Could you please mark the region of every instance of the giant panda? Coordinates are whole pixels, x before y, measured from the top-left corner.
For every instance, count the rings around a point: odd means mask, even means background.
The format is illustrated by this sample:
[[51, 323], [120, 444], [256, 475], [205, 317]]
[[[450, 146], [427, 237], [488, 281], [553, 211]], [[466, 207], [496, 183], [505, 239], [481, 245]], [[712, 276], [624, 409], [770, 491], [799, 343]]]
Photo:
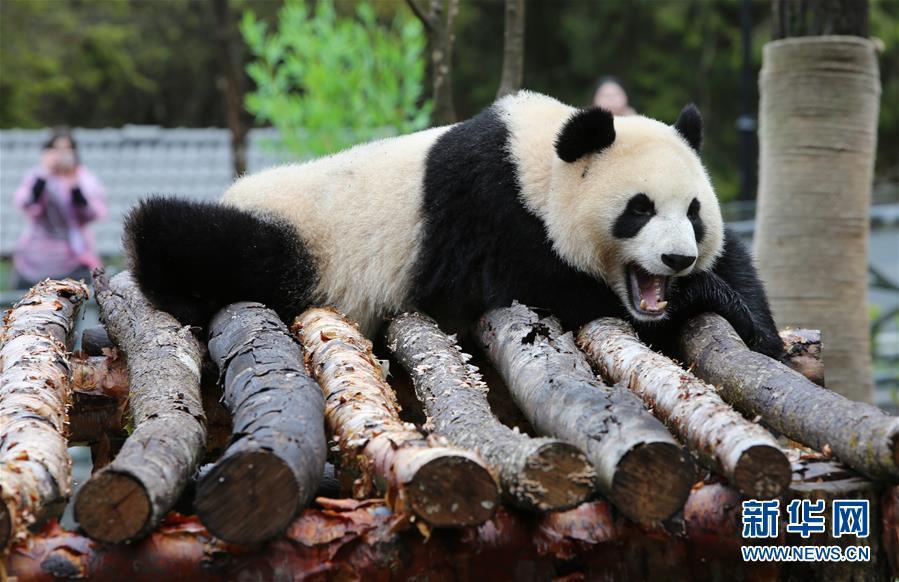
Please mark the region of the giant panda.
[[374, 336], [386, 316], [414, 308], [432, 315], [447, 331], [464, 332], [488, 309], [517, 301], [552, 313], [571, 329], [603, 315], [628, 318], [647, 341], [670, 353], [679, 324], [699, 311], [715, 311], [727, 318], [751, 348], [774, 357], [782, 356], [782, 345], [751, 258], [736, 237], [725, 229], [715, 192], [698, 154], [703, 133], [700, 113], [692, 104], [684, 108], [673, 126], [642, 116], [615, 117], [600, 108], [577, 109], [531, 91], [504, 97], [468, 121], [364, 144], [318, 160], [275, 167], [237, 179], [218, 204], [155, 196], [144, 201], [126, 218], [124, 241], [129, 267], [149, 301], [187, 324], [205, 326], [217, 310], [233, 301], [254, 300], [269, 305], [287, 322], [309, 305], [334, 305], [359, 323], [364, 332]]

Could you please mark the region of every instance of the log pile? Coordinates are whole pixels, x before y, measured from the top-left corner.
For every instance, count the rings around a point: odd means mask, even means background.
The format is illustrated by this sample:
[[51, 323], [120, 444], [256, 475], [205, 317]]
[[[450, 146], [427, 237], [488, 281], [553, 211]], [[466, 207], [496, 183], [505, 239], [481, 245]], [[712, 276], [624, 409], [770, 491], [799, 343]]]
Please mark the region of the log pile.
[[[628, 325], [615, 319], [594, 321], [575, 335], [519, 304], [485, 314], [473, 334], [535, 435], [503, 425], [488, 402], [488, 386], [455, 341], [422, 313], [398, 316], [386, 330], [387, 346], [410, 376], [427, 419], [420, 427], [404, 421], [385, 370], [356, 326], [335, 310], [315, 308], [299, 315], [290, 330], [269, 309], [254, 303], [231, 304], [217, 315], [203, 339], [147, 303], [126, 273], [96, 284], [104, 326], [85, 331], [82, 354], [68, 354], [73, 318], [87, 291], [69, 282], [45, 282], [7, 315], [0, 350], [0, 544], [15, 540], [0, 565], [21, 579], [117, 576], [124, 568], [146, 578], [232, 579], [277, 577], [277, 572], [313, 572], [320, 577], [506, 577], [513, 562], [519, 577], [652, 578], [702, 579], [725, 572], [744, 578], [810, 579], [823, 577], [879, 580], [899, 571], [899, 519], [898, 420], [824, 390], [819, 335], [804, 329], [782, 333], [788, 356], [782, 364], [748, 350], [720, 317], [702, 314], [685, 325], [680, 341], [686, 368], [642, 345]], [[748, 497], [780, 500], [867, 499], [877, 526], [868, 539], [780, 537], [779, 543], [870, 546], [873, 558], [864, 564], [748, 563], [741, 558], [740, 502]], [[65, 441], [91, 444], [95, 473], [75, 498], [79, 534], [39, 523], [65, 500], [71, 476]], [[786, 451], [764, 426], [811, 448]], [[697, 483], [691, 456], [708, 470]], [[169, 511], [175, 507], [198, 514], [183, 518]], [[206, 428], [206, 417], [215, 418], [216, 434]], [[333, 441], [327, 465], [326, 437]]]

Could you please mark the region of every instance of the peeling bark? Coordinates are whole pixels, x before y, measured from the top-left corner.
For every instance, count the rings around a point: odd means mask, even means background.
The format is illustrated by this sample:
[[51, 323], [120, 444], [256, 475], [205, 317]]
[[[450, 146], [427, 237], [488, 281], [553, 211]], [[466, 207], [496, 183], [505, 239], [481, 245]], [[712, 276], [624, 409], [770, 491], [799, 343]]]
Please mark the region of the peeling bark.
[[821, 356], [822, 346], [821, 331], [808, 329], [784, 329], [780, 333], [785, 349], [783, 363], [821, 387], [825, 387], [825, 371]]
[[113, 462], [93, 476], [78, 493], [75, 503], [75, 518], [88, 535], [97, 540], [109, 542], [131, 541], [149, 534], [174, 504], [196, 467], [206, 442], [205, 420], [200, 393], [201, 348], [187, 327], [183, 327], [170, 315], [152, 308], [126, 271], [108, 281], [101, 271], [95, 274], [95, 285], [102, 318], [111, 338], [126, 357], [130, 381], [130, 406], [135, 429]]
[[[285, 534], [260, 547], [238, 547], [216, 540], [194, 519], [172, 514], [150, 538], [130, 545], [107, 546], [53, 525], [23, 544], [12, 547], [8, 575], [35, 582], [66, 577], [81, 577], [100, 580], [119, 579], [126, 571], [130, 582], [169, 580], [251, 580], [284, 581], [334, 579], [383, 580], [551, 579], [622, 580], [807, 580], [797, 568], [817, 565], [743, 561], [739, 548], [748, 542], [741, 537], [741, 496], [736, 490], [718, 483], [698, 483], [692, 490], [683, 511], [663, 527], [643, 528], [619, 517], [607, 501], [587, 502], [565, 512], [549, 512], [540, 518], [500, 508], [495, 516], [481, 526], [442, 531], [426, 539], [385, 506], [384, 500], [316, 499], [316, 507], [306, 509], [290, 526]], [[825, 579], [888, 580], [883, 555], [870, 562], [850, 564], [821, 563], [823, 573], [851, 571], [847, 577]], [[882, 523], [894, 538], [899, 524], [899, 495], [885, 495]], [[834, 474], [811, 460], [804, 465], [825, 485]], [[815, 487], [815, 481], [803, 476], [801, 462], [796, 468], [794, 487]], [[884, 543], [882, 550], [890, 560], [896, 560], [897, 543]], [[824, 535], [801, 543], [832, 544]]]
[[69, 413], [69, 442], [99, 442], [106, 431], [122, 429], [128, 400], [129, 383], [127, 369], [123, 359], [113, 347], [106, 356], [84, 357], [73, 357], [70, 361], [72, 373], [73, 406]]
[[481, 523], [490, 517], [496, 509], [498, 488], [494, 479], [475, 454], [446, 446], [435, 446], [411, 425], [401, 422], [395, 395], [384, 379], [371, 351], [371, 345], [345, 317], [331, 309], [310, 309], [298, 317], [292, 328], [304, 346], [307, 365], [325, 393], [325, 414], [329, 429], [338, 441], [343, 464], [341, 478], [352, 480], [352, 494], [358, 498], [367, 497], [374, 488], [385, 493], [390, 506], [399, 514], [414, 514], [432, 526], [455, 526]]
[[541, 318], [525, 306], [516, 303], [509, 308], [493, 310], [480, 319], [477, 334], [479, 340], [507, 384], [516, 402], [539, 433], [563, 438], [585, 451], [596, 470], [598, 487], [622, 512], [638, 522], [651, 522], [668, 518], [683, 506], [693, 482], [692, 469], [688, 457], [660, 422], [647, 411], [636, 396], [623, 387], [608, 387], [595, 377], [585, 356], [578, 350], [570, 333], [565, 333], [554, 318]]
[[24, 535], [26, 528], [40, 518], [62, 508], [70, 495], [71, 479], [71, 460], [67, 451], [67, 408], [71, 403], [70, 365], [67, 353], [70, 348], [75, 319], [88, 295], [87, 287], [83, 283], [68, 279], [62, 281], [46, 280], [36, 285], [5, 315], [0, 343], [0, 553], [15, 539]]
[[579, 504], [592, 492], [595, 473], [583, 453], [568, 443], [555, 439], [530, 437], [505, 426], [493, 415], [487, 400], [488, 389], [477, 368], [466, 363], [471, 356], [464, 354], [454, 340], [441, 331], [432, 319], [418, 313], [406, 313], [394, 319], [386, 332], [389, 347], [413, 379], [416, 392], [429, 417], [428, 424], [433, 425], [435, 434], [445, 437], [454, 445], [477, 452], [499, 473], [504, 494], [517, 506], [540, 511], [565, 509]]
[[691, 370], [702, 379], [719, 387], [723, 399], [748, 416], [761, 418], [772, 428], [801, 443], [826, 454], [832, 454], [844, 463], [870, 478], [896, 481], [899, 476], [899, 418], [889, 416], [873, 405], [849, 400], [832, 391], [821, 388], [790, 368], [763, 355], [749, 350], [726, 320], [714, 314], [703, 314], [688, 321], [681, 334], [680, 345]]
[[585, 325], [578, 334], [578, 344], [601, 374], [610, 381], [629, 386], [701, 461], [703, 465], [724, 475], [741, 493], [754, 498], [774, 498], [790, 483], [791, 470], [789, 462], [772, 435], [758, 424], [748, 421], [720, 398], [713, 387], [701, 381], [666, 357], [654, 351], [640, 341], [631, 325], [617, 318], [603, 318]]
[[324, 404], [321, 389], [305, 370], [299, 346], [276, 314], [259, 303], [235, 303], [219, 311], [210, 324], [209, 353], [220, 369], [224, 382], [224, 402], [232, 414], [233, 430], [231, 441], [224, 453], [198, 484], [195, 505], [200, 520], [217, 537], [232, 543], [247, 544], [258, 543], [281, 533], [311, 499], [316, 490], [325, 465]]

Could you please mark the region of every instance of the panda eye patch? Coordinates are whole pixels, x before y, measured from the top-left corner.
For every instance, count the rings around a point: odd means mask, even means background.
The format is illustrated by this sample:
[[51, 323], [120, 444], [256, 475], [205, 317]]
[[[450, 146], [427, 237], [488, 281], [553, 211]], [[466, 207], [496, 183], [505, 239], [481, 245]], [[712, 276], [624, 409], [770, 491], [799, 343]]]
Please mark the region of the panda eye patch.
[[651, 216], [655, 214], [655, 209], [654, 204], [647, 195], [641, 193], [632, 197], [629, 201], [627, 207], [627, 211], [632, 214], [639, 216]]
[[700, 206], [700, 202], [694, 197], [689, 206], [687, 213], [688, 217], [692, 219], [699, 217]]

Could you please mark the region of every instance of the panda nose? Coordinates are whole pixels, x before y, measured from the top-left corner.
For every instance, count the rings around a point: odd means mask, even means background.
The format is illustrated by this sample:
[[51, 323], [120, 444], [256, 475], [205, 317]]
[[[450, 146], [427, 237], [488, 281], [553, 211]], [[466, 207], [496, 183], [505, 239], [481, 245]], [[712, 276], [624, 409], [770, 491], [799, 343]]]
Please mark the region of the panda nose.
[[661, 256], [662, 262], [676, 272], [680, 272], [691, 266], [696, 260], [696, 256], [690, 256], [675, 254], [662, 254]]

